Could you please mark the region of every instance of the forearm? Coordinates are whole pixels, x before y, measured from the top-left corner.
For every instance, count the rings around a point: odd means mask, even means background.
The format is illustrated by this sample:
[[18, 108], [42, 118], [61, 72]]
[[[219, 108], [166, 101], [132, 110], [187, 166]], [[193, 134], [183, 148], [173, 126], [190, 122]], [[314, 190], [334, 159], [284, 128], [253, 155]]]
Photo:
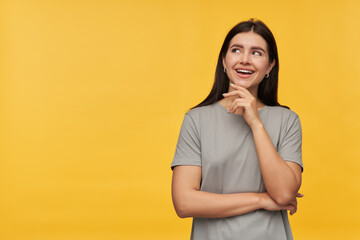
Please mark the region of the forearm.
[[185, 193], [181, 197], [181, 199], [177, 198], [180, 201], [176, 202], [174, 197], [174, 203], [175, 209], [178, 215], [183, 218], [187, 217], [210, 218], [221, 218], [228, 217], [245, 214], [252, 211], [262, 208], [261, 193], [246, 193], [224, 194], [218, 194], [201, 191], [193, 189]]
[[278, 203], [282, 205], [286, 204], [296, 197], [295, 196], [300, 186], [301, 180], [296, 177], [296, 175], [289, 165], [282, 159], [276, 150], [272, 142], [263, 125], [260, 123], [252, 127], [253, 135], [260, 167], [265, 186], [268, 194]]

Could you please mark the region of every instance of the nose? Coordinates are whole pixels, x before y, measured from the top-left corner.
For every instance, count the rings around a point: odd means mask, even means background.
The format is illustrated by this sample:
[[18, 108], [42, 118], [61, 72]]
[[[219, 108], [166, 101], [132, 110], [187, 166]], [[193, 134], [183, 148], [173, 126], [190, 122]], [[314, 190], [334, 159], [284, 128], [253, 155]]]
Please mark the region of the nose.
[[250, 62], [249, 54], [247, 52], [243, 52], [245, 53], [241, 54], [240, 59], [240, 63], [245, 64], [249, 64]]

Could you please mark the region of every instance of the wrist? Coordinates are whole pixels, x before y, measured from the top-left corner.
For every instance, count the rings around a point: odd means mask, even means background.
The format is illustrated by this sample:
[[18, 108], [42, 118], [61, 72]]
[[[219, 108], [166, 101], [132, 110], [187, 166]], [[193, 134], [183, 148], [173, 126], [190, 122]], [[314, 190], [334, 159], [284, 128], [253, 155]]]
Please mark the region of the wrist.
[[265, 207], [265, 197], [266, 193], [259, 193], [257, 194], [258, 198], [258, 202], [257, 200], [258, 204], [258, 208], [260, 209], [264, 209]]
[[259, 121], [261, 120], [257, 121], [252, 124], [251, 124], [250, 128], [251, 128], [253, 132], [256, 131], [264, 129], [264, 127], [261, 121]]

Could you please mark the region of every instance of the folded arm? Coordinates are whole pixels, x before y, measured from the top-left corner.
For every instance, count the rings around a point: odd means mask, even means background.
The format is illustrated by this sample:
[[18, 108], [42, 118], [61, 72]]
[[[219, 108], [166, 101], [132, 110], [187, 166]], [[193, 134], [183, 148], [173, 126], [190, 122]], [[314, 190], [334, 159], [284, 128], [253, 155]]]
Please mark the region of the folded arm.
[[240, 215], [259, 209], [264, 209], [272, 211], [285, 210], [296, 211], [296, 201], [282, 206], [278, 204], [266, 193], [246, 193], [224, 194], [219, 194], [200, 191], [201, 173], [201, 167], [195, 166], [178, 166], [174, 168], [172, 184], [172, 196], [174, 207], [179, 217], [183, 218], [187, 217], [210, 218], [221, 218]]
[[263, 125], [260, 123], [257, 125], [252, 127], [253, 135], [255, 144], [260, 167], [265, 186], [268, 193], [278, 204], [285, 205], [296, 199], [296, 195], [301, 185], [301, 177], [302, 169], [297, 163], [284, 161], [276, 150], [272, 142]]
[[[301, 177], [302, 169], [297, 163], [284, 161], [275, 148], [269, 136], [260, 119], [258, 111], [258, 100], [249, 91], [249, 90], [241, 86], [231, 84], [230, 92], [223, 94], [225, 98], [229, 98], [232, 102], [228, 113], [235, 113], [239, 108], [252, 131], [259, 163], [264, 183], [268, 194], [280, 205], [285, 205], [295, 200], [298, 189], [299, 190], [301, 183]], [[296, 126], [289, 130], [287, 134], [287, 148], [290, 149], [296, 146], [301, 146], [301, 130], [299, 121], [297, 118]]]

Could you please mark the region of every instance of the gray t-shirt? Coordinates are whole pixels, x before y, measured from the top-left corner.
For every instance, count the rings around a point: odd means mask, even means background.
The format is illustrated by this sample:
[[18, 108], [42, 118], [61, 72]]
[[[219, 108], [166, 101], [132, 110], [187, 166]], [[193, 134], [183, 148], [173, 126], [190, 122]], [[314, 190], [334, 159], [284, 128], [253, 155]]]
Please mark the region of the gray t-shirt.
[[[172, 168], [179, 165], [202, 166], [201, 191], [223, 194], [250, 192], [266, 192], [259, 165], [252, 133], [242, 115], [229, 114], [225, 108], [218, 102], [211, 105], [195, 108], [186, 113], [182, 125], [176, 148], [175, 156], [171, 165]], [[224, 218], [194, 218], [192, 227], [191, 240], [237, 240], [241, 239], [248, 240], [288, 240], [293, 239], [286, 211], [269, 211], [260, 209], [242, 215]], [[297, 114], [290, 110], [282, 107], [266, 106], [259, 110], [259, 116], [265, 128], [280, 156], [286, 161], [292, 161], [303, 167], [302, 160], [302, 136], [300, 120]]]

